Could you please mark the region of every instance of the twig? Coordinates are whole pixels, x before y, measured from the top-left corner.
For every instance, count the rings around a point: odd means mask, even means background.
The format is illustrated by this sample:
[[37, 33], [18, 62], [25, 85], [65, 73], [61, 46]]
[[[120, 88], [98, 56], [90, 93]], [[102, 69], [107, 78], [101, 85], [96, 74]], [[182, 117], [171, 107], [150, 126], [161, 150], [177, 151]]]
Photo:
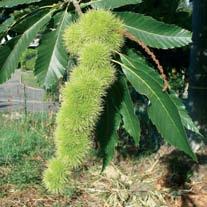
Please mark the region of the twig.
[[164, 82], [163, 91], [167, 91], [165, 90], [169, 89], [169, 84], [167, 78], [167, 77], [164, 72], [164, 70], [158, 59], [157, 59], [155, 55], [143, 42], [138, 39], [133, 35], [130, 33], [126, 31], [125, 32], [124, 30], [123, 35], [126, 37], [131, 40], [135, 42], [144, 49], [144, 50], [151, 58], [156, 65], [159, 71]]
[[76, 11], [77, 11], [78, 15], [80, 15], [80, 17], [83, 13], [80, 6], [78, 1], [76, 0], [72, 0], [72, 2], [74, 6]]

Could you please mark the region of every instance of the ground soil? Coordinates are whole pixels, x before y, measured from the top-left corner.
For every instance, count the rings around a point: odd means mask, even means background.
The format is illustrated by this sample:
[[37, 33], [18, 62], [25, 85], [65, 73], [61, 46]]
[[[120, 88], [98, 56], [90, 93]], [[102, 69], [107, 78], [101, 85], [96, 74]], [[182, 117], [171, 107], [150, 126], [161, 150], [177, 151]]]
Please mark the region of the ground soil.
[[177, 151], [170, 147], [164, 146], [158, 152], [148, 156], [139, 158], [126, 158], [115, 161], [107, 168], [103, 174], [100, 174], [101, 167], [101, 163], [95, 160], [91, 160], [82, 167], [74, 172], [73, 181], [68, 185], [69, 187], [64, 196], [60, 195], [52, 195], [46, 192], [43, 186], [32, 186], [18, 190], [15, 186], [9, 185], [1, 186], [1, 192], [5, 193], [0, 199], [0, 207], [20, 207], [24, 206], [29, 207], [66, 207], [68, 206], [77, 207], [81, 206], [86, 207], [162, 207], [207, 207], [207, 149], [201, 150], [198, 154], [199, 163], [195, 163], [182, 153]]

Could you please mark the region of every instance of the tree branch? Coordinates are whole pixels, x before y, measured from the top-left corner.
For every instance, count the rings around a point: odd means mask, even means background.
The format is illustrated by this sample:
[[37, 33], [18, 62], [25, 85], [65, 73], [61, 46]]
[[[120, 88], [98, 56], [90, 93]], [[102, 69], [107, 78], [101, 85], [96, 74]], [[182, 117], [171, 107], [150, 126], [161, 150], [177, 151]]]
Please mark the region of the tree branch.
[[80, 15], [80, 17], [83, 13], [80, 6], [78, 1], [76, 0], [71, 0], [74, 6], [76, 11], [77, 11], [78, 15]]

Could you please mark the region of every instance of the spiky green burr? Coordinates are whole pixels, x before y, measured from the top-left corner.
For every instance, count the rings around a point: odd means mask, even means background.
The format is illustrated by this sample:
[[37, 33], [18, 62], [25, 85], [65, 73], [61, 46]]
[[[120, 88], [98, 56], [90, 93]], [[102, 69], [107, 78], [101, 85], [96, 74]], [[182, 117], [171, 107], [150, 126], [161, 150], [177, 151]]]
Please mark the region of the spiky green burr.
[[111, 86], [115, 79], [115, 70], [110, 62], [113, 51], [119, 49], [123, 43], [123, 38], [120, 32], [123, 28], [122, 22], [109, 11], [97, 10], [91, 10], [80, 17], [80, 19], [74, 24], [65, 30], [64, 39], [65, 45], [68, 52], [78, 57], [78, 66], [73, 69], [70, 75], [70, 79], [62, 91], [62, 95], [63, 101], [56, 120], [57, 126], [55, 132], [56, 157], [49, 162], [47, 170], [45, 171], [43, 180], [49, 191], [56, 192], [62, 192], [66, 183], [68, 182], [69, 175], [72, 169], [80, 165], [84, 160], [90, 151], [92, 144], [91, 138], [98, 119], [103, 109], [103, 99], [106, 94], [107, 88]]

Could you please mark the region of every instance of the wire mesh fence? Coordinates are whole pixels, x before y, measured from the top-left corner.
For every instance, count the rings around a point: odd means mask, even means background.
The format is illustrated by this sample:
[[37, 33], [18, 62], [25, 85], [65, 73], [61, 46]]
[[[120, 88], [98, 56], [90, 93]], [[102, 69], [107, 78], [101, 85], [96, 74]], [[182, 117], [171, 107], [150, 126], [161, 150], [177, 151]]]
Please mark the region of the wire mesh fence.
[[5, 112], [14, 112], [14, 111], [26, 113], [29, 112], [43, 112], [56, 111], [58, 107], [58, 103], [57, 103], [53, 101], [48, 101], [46, 98], [46, 93], [43, 89], [39, 88], [35, 88], [29, 87], [24, 84], [21, 83], [21, 72], [17, 71], [9, 81], [4, 84], [0, 85], [0, 111]]

